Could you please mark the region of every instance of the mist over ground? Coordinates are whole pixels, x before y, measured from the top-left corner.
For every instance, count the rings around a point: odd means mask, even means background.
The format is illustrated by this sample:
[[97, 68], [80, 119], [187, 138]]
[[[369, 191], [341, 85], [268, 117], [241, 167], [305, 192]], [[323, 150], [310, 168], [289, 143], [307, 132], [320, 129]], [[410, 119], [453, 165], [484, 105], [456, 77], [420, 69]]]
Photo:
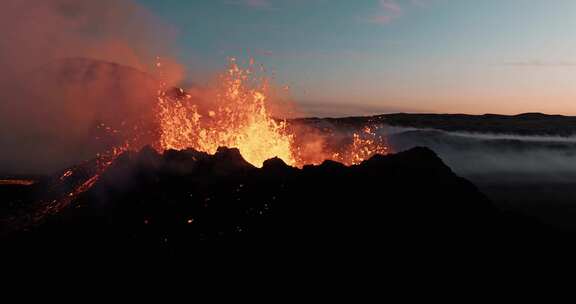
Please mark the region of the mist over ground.
[[576, 138], [573, 128], [574, 117], [536, 113], [530, 113], [510, 116], [489, 114], [484, 115], [414, 114], [399, 113], [368, 117], [330, 118], [311, 118], [298, 120], [298, 123], [307, 125], [326, 132], [332, 132], [340, 137], [351, 136], [355, 132], [360, 132], [364, 126], [372, 126], [378, 135], [385, 138], [392, 152], [401, 152], [414, 147], [423, 146], [431, 149], [457, 174], [471, 181], [501, 209], [517, 212], [534, 217], [555, 227], [574, 229], [576, 214]]
[[509, 134], [450, 132], [432, 129], [409, 128], [385, 126], [382, 131], [388, 138], [393, 151], [401, 151], [417, 146], [425, 146], [434, 150], [447, 165], [457, 174], [470, 180], [497, 205], [504, 210], [513, 210], [538, 219], [555, 227], [574, 229], [576, 225], [573, 220], [576, 216], [576, 136], [526, 136]]
[[387, 136], [389, 143], [394, 151], [402, 151], [417, 146], [425, 146], [432, 149], [458, 174], [467, 177], [476, 179], [488, 175], [495, 181], [500, 180], [515, 179], [519, 181], [527, 181], [544, 179], [562, 182], [569, 182], [576, 177], [576, 137], [548, 136], [527, 136], [508, 134], [501, 134], [458, 132], [448, 132], [440, 130], [396, 127], [386, 126], [383, 131], [383, 135]]

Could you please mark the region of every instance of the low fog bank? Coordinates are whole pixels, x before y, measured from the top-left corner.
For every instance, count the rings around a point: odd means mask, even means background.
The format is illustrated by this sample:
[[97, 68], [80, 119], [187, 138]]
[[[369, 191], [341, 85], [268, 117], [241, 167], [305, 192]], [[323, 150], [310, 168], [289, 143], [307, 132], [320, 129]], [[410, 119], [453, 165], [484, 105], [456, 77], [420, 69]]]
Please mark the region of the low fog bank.
[[522, 136], [510, 134], [469, 133], [465, 132], [450, 132], [431, 129], [405, 128], [385, 126], [381, 131], [388, 139], [390, 145], [394, 151], [402, 151], [417, 146], [425, 146], [432, 149], [458, 174], [474, 181], [490, 181], [494, 182], [507, 181], [529, 182], [550, 181], [568, 183], [576, 181], [576, 137], [542, 136]]
[[470, 180], [501, 209], [522, 213], [559, 229], [576, 229], [576, 137], [570, 136], [565, 137], [551, 136], [522, 136], [510, 134], [451, 132], [428, 129], [393, 127], [385, 126], [380, 131], [388, 137], [392, 150], [396, 152], [419, 146], [425, 146], [434, 150], [455, 173]]
[[547, 182], [562, 183], [576, 183], [576, 136], [544, 135], [521, 135], [510, 133], [471, 132], [459, 131], [451, 131], [428, 128], [390, 126], [377, 119], [361, 118], [329, 119], [301, 119], [293, 123], [304, 125], [331, 134], [350, 137], [355, 132], [362, 132], [362, 128], [366, 125], [373, 126], [372, 130], [385, 139], [393, 152], [399, 152], [420, 146], [428, 147], [437, 153], [454, 172], [475, 182], [488, 182], [499, 183], [506, 182], [533, 183]]

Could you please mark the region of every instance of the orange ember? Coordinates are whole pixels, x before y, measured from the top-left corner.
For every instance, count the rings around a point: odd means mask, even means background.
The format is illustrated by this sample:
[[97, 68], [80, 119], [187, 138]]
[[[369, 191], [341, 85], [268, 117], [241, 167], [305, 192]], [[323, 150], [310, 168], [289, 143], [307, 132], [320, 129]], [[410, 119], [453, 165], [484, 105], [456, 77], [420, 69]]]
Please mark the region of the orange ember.
[[0, 185], [13, 185], [24, 186], [28, 186], [32, 185], [36, 183], [37, 182], [33, 180], [23, 179], [0, 179]]

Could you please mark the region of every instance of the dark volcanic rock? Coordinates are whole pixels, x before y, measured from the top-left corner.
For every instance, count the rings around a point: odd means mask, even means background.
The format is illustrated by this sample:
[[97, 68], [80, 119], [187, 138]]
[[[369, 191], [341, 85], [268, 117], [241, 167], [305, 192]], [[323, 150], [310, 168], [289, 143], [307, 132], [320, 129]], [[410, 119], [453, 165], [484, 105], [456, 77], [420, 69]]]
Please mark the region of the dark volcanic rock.
[[220, 148], [214, 156], [192, 150], [168, 151], [161, 155], [148, 147], [137, 153], [126, 153], [117, 158], [91, 189], [80, 196], [67, 208], [30, 230], [12, 235], [9, 247], [18, 250], [25, 248], [31, 252], [48, 248], [63, 252], [71, 250], [89, 253], [136, 253], [140, 255], [170, 254], [183, 255], [200, 250], [211, 240], [227, 240], [261, 248], [278, 246], [295, 250], [352, 250], [357, 254], [380, 252], [403, 246], [428, 246], [496, 243], [507, 238], [522, 235], [533, 237], [535, 225], [502, 215], [471, 183], [457, 176], [428, 148], [418, 148], [388, 156], [377, 155], [359, 165], [348, 167], [328, 160], [319, 166], [307, 166], [302, 169], [291, 168], [278, 158], [266, 161], [261, 169], [252, 166], [243, 159], [237, 149]]

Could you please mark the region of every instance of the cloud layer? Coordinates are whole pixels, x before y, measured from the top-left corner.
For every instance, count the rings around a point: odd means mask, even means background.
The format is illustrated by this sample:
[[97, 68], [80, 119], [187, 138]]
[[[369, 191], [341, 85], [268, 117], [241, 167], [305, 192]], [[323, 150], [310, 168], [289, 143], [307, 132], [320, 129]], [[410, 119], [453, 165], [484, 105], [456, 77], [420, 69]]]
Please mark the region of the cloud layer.
[[369, 23], [381, 25], [387, 25], [400, 18], [405, 14], [406, 10], [412, 7], [422, 8], [426, 7], [430, 4], [428, 0], [403, 0], [405, 1], [397, 0], [378, 0], [376, 4], [376, 13], [366, 18]]

